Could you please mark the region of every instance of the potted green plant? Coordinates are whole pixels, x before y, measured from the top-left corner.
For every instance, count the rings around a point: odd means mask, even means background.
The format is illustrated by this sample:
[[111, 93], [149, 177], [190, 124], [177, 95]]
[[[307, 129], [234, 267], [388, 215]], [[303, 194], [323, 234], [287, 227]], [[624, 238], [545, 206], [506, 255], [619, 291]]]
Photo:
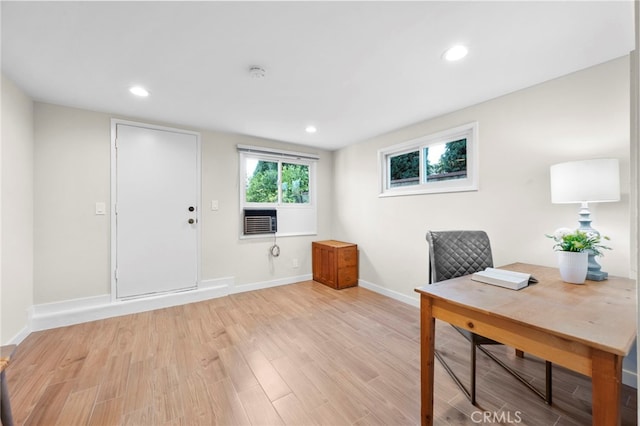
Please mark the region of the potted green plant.
[[553, 235], [545, 235], [555, 241], [554, 249], [558, 254], [559, 271], [563, 281], [571, 283], [580, 284], [584, 283], [588, 270], [588, 255], [591, 253], [596, 256], [602, 256], [605, 249], [609, 250], [611, 248], [602, 244], [602, 239], [609, 240], [607, 236], [602, 236], [596, 232], [589, 232], [578, 229], [574, 230], [567, 228], [560, 228], [555, 231]]

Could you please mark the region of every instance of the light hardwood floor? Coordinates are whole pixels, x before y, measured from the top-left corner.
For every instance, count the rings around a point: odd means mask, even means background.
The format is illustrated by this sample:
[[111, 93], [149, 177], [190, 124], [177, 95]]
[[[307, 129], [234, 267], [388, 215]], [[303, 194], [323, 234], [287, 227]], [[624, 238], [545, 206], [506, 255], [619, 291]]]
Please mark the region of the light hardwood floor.
[[[337, 291], [311, 281], [296, 284], [228, 296], [219, 299], [33, 333], [18, 348], [7, 373], [15, 420], [18, 425], [331, 425], [419, 425], [419, 309], [358, 287]], [[478, 408], [471, 405], [436, 361], [436, 425], [510, 424], [531, 425], [590, 425], [590, 379], [555, 366], [554, 370], [554, 407], [548, 406], [479, 353], [478, 358], [478, 404], [492, 416], [487, 423]], [[448, 324], [437, 323], [437, 345], [462, 372], [467, 371], [468, 346]], [[544, 387], [544, 362], [528, 356], [523, 360], [515, 357], [512, 350], [499, 347], [492, 350], [505, 356], [538, 386]], [[623, 392], [623, 425], [636, 425], [636, 391], [626, 386]]]

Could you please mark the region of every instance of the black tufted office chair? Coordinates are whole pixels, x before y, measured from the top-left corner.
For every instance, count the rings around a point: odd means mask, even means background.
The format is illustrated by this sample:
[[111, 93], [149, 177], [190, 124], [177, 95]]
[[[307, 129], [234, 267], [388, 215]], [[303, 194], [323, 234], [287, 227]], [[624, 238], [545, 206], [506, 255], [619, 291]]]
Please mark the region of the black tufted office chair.
[[[493, 266], [492, 254], [489, 239], [485, 231], [428, 231], [426, 236], [429, 246], [429, 257], [430, 261], [429, 284], [477, 272]], [[548, 404], [552, 404], [552, 384], [551, 362], [546, 361], [546, 393], [544, 394], [534, 387], [515, 371], [494, 355], [482, 347], [482, 345], [495, 345], [500, 343], [458, 327], [452, 326], [459, 332], [471, 343], [471, 365], [470, 390], [467, 390], [437, 350], [434, 354], [458, 386], [470, 400], [472, 404], [476, 405], [476, 347], [540, 397]]]

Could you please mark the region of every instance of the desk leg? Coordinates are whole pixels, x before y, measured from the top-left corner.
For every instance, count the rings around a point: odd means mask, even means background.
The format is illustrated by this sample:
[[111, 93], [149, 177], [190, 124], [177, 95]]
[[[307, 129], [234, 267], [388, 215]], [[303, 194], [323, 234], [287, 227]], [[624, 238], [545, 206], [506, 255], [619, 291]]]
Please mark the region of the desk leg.
[[432, 315], [432, 299], [421, 294], [420, 312], [421, 318], [421, 422], [422, 426], [432, 426], [434, 422], [433, 413], [434, 391], [434, 373], [435, 329], [435, 320]]
[[593, 349], [592, 356], [592, 402], [593, 420], [592, 424], [595, 426], [617, 426], [621, 425], [620, 406], [622, 367], [622, 357], [617, 355], [595, 349]]

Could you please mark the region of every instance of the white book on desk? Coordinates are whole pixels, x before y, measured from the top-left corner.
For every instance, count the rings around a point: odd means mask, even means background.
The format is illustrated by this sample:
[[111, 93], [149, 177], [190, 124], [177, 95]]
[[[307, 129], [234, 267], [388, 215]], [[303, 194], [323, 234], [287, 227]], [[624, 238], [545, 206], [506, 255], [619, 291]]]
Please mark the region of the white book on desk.
[[528, 285], [530, 274], [523, 273], [493, 268], [487, 268], [483, 271], [476, 272], [472, 276], [472, 280], [481, 282], [506, 288], [516, 290], [522, 289]]

